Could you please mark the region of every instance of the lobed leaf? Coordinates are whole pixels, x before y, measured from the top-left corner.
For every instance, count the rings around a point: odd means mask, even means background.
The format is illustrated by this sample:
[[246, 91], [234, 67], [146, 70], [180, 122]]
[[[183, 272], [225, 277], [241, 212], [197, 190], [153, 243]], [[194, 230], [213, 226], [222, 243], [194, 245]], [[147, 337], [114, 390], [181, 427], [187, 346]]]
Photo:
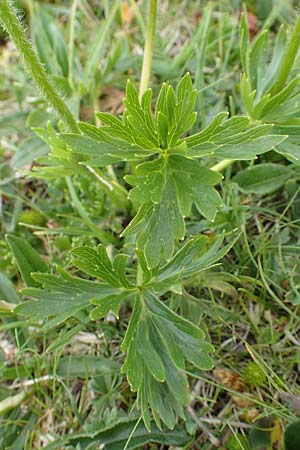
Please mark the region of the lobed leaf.
[[150, 429], [150, 419], [149, 410], [151, 410], [158, 427], [161, 427], [160, 419], [170, 428], [174, 427], [177, 416], [184, 417], [183, 407], [189, 403], [187, 378], [184, 372], [186, 360], [205, 371], [212, 368], [212, 361], [208, 353], [213, 352], [213, 347], [203, 340], [204, 334], [199, 328], [174, 313], [149, 290], [146, 290], [137, 297], [135, 309], [133, 314], [134, 325], [129, 324], [130, 330], [125, 338], [127, 354], [122, 370], [127, 373], [128, 380], [132, 389], [138, 393], [138, 401], [145, 424]]
[[93, 320], [97, 320], [106, 317], [111, 310], [117, 319], [119, 319], [119, 310], [121, 305], [126, 299], [132, 295], [132, 292], [125, 291], [126, 292], [121, 292], [107, 296], [104, 298], [96, 298], [91, 300], [92, 305], [97, 305], [90, 313], [90, 318]]
[[217, 210], [221, 205], [220, 195], [211, 187], [223, 178], [220, 174], [204, 167], [197, 162], [180, 155], [172, 154], [167, 160], [161, 157], [155, 160], [137, 165], [136, 176], [127, 176], [126, 181], [134, 186], [130, 193], [130, 199], [143, 203], [137, 215], [129, 225], [123, 235], [137, 234], [137, 249], [143, 251], [149, 268], [157, 266], [161, 260], [169, 260], [174, 252], [174, 241], [182, 239], [185, 233], [184, 217], [191, 214], [191, 209], [193, 202], [203, 215], [209, 219], [214, 220]]
[[54, 318], [48, 323], [48, 327], [55, 326], [62, 323], [69, 318], [74, 316], [77, 312], [88, 307], [93, 299], [106, 298], [119, 293], [119, 289], [109, 285], [81, 279], [73, 277], [60, 270], [60, 276], [53, 276], [55, 275], [37, 273], [33, 275], [34, 280], [44, 288], [30, 288], [23, 290], [23, 293], [36, 299], [22, 302], [24, 303], [19, 304], [15, 311], [19, 314], [29, 316], [34, 320], [39, 320], [47, 318]]
[[134, 144], [129, 144], [126, 142], [119, 140], [111, 141], [110, 143], [106, 142], [98, 142], [88, 137], [70, 133], [61, 135], [64, 140], [74, 153], [88, 156], [94, 159], [87, 161], [82, 161], [91, 166], [106, 166], [110, 164], [126, 161], [137, 161], [150, 155], [153, 153], [150, 149], [141, 147]]

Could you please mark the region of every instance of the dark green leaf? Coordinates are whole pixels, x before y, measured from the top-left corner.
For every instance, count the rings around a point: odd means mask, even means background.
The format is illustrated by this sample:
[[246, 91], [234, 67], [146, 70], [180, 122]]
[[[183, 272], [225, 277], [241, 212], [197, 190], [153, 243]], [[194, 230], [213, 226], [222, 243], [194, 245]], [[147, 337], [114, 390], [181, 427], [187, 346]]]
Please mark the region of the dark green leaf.
[[213, 347], [203, 340], [204, 332], [191, 323], [175, 314], [149, 290], [145, 290], [136, 300], [133, 324], [129, 324], [129, 330], [125, 338], [126, 342], [127, 354], [122, 370], [127, 373], [128, 380], [133, 390], [138, 392], [138, 400], [145, 424], [149, 429], [150, 425], [148, 411], [152, 410], [154, 418], [160, 427], [159, 416], [168, 427], [173, 428], [175, 424], [176, 416], [183, 416], [183, 407], [187, 405], [189, 401], [187, 380], [184, 372], [185, 366], [185, 359], [203, 370], [211, 369], [212, 363], [209, 353], [213, 351]]
[[48, 268], [47, 264], [43, 261], [39, 254], [22, 238], [11, 235], [7, 235], [6, 238], [13, 255], [15, 259], [19, 270], [27, 286], [34, 287], [38, 285], [32, 277], [31, 274], [34, 272], [47, 272]]
[[111, 310], [118, 319], [119, 317], [119, 311], [121, 304], [132, 294], [129, 292], [119, 292], [121, 293], [111, 295], [104, 298], [95, 299], [91, 301], [93, 305], [98, 305], [91, 311], [90, 316], [92, 320], [96, 320], [105, 317]]
[[85, 163], [94, 166], [104, 166], [115, 163], [125, 161], [136, 161], [146, 157], [154, 153], [149, 149], [140, 147], [134, 144], [129, 144], [121, 140], [108, 143], [109, 142], [99, 142], [87, 137], [75, 134], [63, 134], [62, 137], [67, 144], [69, 145], [73, 152], [82, 155], [86, 155], [95, 158]]
[[128, 325], [124, 339], [121, 346], [122, 351], [126, 351], [131, 341], [134, 337], [140, 316], [142, 308], [142, 305], [139, 296], [136, 296], [133, 309], [131, 316], [130, 321]]
[[129, 450], [140, 449], [149, 444], [155, 443], [169, 447], [174, 446], [182, 448], [189, 442], [190, 438], [186, 433], [184, 429], [178, 426], [174, 430], [163, 429], [159, 429], [152, 423], [150, 432], [141, 421], [137, 426], [138, 419], [125, 419], [119, 420], [118, 423], [108, 426], [103, 430], [91, 433], [87, 432], [72, 434], [66, 437], [48, 445], [44, 450], [57, 450], [68, 444], [79, 445], [82, 450], [88, 449], [93, 443], [98, 446], [105, 446], [105, 450], [120, 450], [126, 448]]
[[276, 164], [269, 163], [265, 164], [261, 164], [247, 169], [243, 171], [238, 173], [233, 179], [238, 185], [241, 191], [247, 193], [255, 193], [261, 195], [274, 192], [282, 186], [290, 177], [292, 172], [289, 167], [284, 166]]
[[296, 421], [288, 426], [285, 432], [284, 437], [285, 450], [298, 450], [299, 446], [300, 425], [300, 421]]
[[56, 371], [57, 375], [71, 379], [76, 378], [92, 378], [100, 374], [105, 375], [111, 373], [118, 373], [120, 369], [120, 366], [118, 362], [103, 357], [91, 355], [68, 355], [60, 358]]
[[74, 259], [74, 264], [80, 269], [89, 275], [103, 280], [113, 286], [122, 286], [131, 289], [133, 286], [128, 280], [126, 276], [126, 264], [128, 259], [128, 255], [121, 254], [117, 255], [113, 263], [109, 260], [105, 247], [101, 244], [97, 247], [97, 251], [89, 247], [77, 247], [71, 252], [80, 259]]
[[246, 142], [238, 144], [228, 144], [221, 147], [214, 152], [214, 156], [220, 158], [225, 158], [237, 160], [245, 160], [252, 159], [256, 157], [256, 155], [262, 154], [273, 149], [276, 146], [286, 139], [287, 136], [270, 135], [268, 136], [263, 136], [256, 139], [252, 139]]
[[213, 220], [217, 210], [221, 205], [221, 200], [217, 192], [213, 190], [212, 186], [222, 179], [221, 175], [202, 166], [197, 162], [180, 155], [173, 154], [166, 161], [162, 158], [141, 164], [137, 167], [136, 176], [129, 176], [125, 179], [135, 187], [130, 193], [130, 198], [143, 204], [137, 215], [125, 231], [124, 235], [138, 234], [137, 249], [144, 251], [147, 262], [150, 269], [158, 265], [161, 259], [170, 259], [174, 250], [174, 240], [183, 239], [185, 231], [184, 216], [191, 215], [191, 208], [193, 201], [201, 213]]
[[140, 320], [136, 337], [137, 349], [139, 351], [140, 355], [143, 360], [145, 365], [154, 378], [160, 382], [164, 382], [166, 377], [165, 367], [158, 353], [151, 343], [148, 325], [144, 320]]
[[160, 268], [151, 282], [151, 284], [156, 291], [162, 293], [170, 288], [182, 275], [184, 271], [196, 260], [204, 254], [207, 249], [208, 239], [204, 236], [202, 236], [197, 239], [193, 239], [187, 242], [174, 256], [167, 264]]
[[43, 285], [45, 289], [38, 289], [34, 288], [24, 290], [24, 293], [36, 299], [37, 300], [25, 301], [16, 308], [16, 313], [30, 316], [34, 320], [40, 320], [49, 317], [54, 317], [49, 326], [55, 326], [62, 323], [70, 317], [74, 316], [77, 312], [87, 307], [93, 299], [105, 298], [119, 293], [119, 289], [105, 284], [97, 283], [92, 281], [84, 280], [73, 277], [63, 272], [59, 277], [46, 274], [34, 274], [34, 280]]
[[250, 431], [249, 435], [251, 447], [252, 449], [261, 450], [271, 448], [272, 443], [271, 440], [271, 435], [270, 433], [273, 427], [273, 421], [271, 417], [267, 417], [257, 421], [254, 426]]

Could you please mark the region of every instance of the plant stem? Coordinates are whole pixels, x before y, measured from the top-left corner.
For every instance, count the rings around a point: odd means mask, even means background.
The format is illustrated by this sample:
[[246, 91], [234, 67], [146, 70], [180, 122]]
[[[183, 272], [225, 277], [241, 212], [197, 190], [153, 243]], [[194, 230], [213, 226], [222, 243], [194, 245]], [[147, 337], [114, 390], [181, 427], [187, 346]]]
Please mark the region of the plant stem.
[[67, 124], [71, 131], [78, 132], [77, 124], [73, 116], [68, 108], [49, 80], [47, 74], [31, 44], [17, 16], [12, 3], [8, 0], [0, 0], [0, 20], [23, 58], [29, 72], [43, 95], [47, 101], [58, 113], [64, 122]]
[[140, 99], [147, 88], [149, 83], [151, 71], [153, 50], [154, 46], [155, 34], [156, 28], [157, 6], [157, 0], [149, 0], [147, 18], [148, 18], [147, 22], [146, 41], [145, 40], [144, 54], [140, 86], [139, 95]]
[[228, 159], [226, 159], [221, 161], [212, 167], [210, 169], [217, 172], [221, 172], [223, 170], [227, 167], [234, 163], [234, 160]]
[[282, 90], [287, 80], [294, 63], [295, 59], [297, 55], [300, 44], [300, 17], [298, 17], [291, 37], [286, 51], [281, 64], [281, 68], [277, 79], [274, 85], [271, 90], [271, 95], [275, 95]]

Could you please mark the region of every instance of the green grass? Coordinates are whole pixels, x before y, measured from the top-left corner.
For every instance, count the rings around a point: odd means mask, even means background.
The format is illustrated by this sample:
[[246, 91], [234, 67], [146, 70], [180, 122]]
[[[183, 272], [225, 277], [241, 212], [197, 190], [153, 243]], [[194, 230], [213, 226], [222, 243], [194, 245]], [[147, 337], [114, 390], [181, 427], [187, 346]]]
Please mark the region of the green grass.
[[[267, 152], [253, 162], [239, 161], [223, 169], [224, 181], [217, 187], [224, 204], [213, 222], [203, 218], [195, 208], [186, 223], [188, 237], [207, 234], [209, 240], [221, 232], [241, 231], [235, 245], [223, 259], [221, 264], [184, 281], [183, 294], [169, 293], [163, 298], [172, 310], [204, 329], [207, 340], [215, 346], [213, 371], [201, 371], [188, 362], [186, 368], [189, 381], [190, 406], [186, 409], [186, 422], [180, 419], [174, 431], [146, 430], [136, 408], [137, 400], [120, 369], [124, 356], [121, 347], [133, 308], [132, 298], [121, 305], [119, 321], [112, 313], [97, 321], [90, 320], [87, 310], [82, 310], [54, 328], [46, 321], [11, 313], [9, 304], [22, 302], [27, 298], [18, 293], [25, 285], [4, 235], [12, 234], [29, 243], [55, 271], [57, 265], [71, 274], [91, 278], [73, 266], [71, 250], [80, 246], [96, 247], [103, 239], [111, 258], [124, 247], [134, 264], [134, 242], [131, 236], [120, 240], [119, 236], [137, 211], [137, 205], [126, 198], [130, 187], [122, 178], [131, 172], [132, 163], [119, 163], [104, 169], [81, 170], [67, 178], [44, 179], [39, 171], [28, 173], [33, 167], [42, 169], [48, 148], [31, 130], [36, 127], [46, 128], [49, 120], [60, 133], [68, 131], [38, 92], [13, 45], [7, 39], [0, 46], [0, 302], [0, 343], [0, 447], [4, 449], [73, 449], [95, 448], [111, 439], [114, 443], [103, 448], [119, 450], [126, 448], [167, 449], [189, 448], [194, 450], [262, 448], [254, 431], [266, 419], [273, 430], [272, 439], [283, 450], [283, 430], [299, 417], [300, 390], [299, 385], [300, 278], [299, 274], [300, 208], [299, 165], [293, 165], [277, 152]], [[102, 107], [107, 96], [123, 95], [128, 77], [139, 86], [146, 21], [146, 2], [125, 2], [129, 10], [120, 8], [116, 2], [82, 2], [20, 2], [20, 7], [26, 7], [26, 26], [47, 72], [51, 76], [74, 117], [95, 124], [94, 110], [106, 112]], [[176, 85], [180, 77], [189, 71], [198, 90], [196, 131], [206, 126], [219, 111], [227, 110], [232, 114], [246, 114], [240, 87], [241, 60], [239, 55], [238, 16], [243, 2], [225, 0], [210, 2], [212, 10], [197, 2], [160, 2], [151, 78], [155, 101], [162, 81]], [[270, 163], [293, 169], [288, 179], [271, 193], [242, 192], [232, 180], [235, 175], [250, 166]], [[248, 1], [248, 7], [257, 17], [258, 29], [267, 23], [271, 26], [270, 40], [273, 45], [281, 23], [289, 25], [295, 23], [296, 13], [292, 2], [263, 2]], [[55, 45], [46, 39], [43, 19], [58, 36]], [[260, 369], [260, 376], [249, 381], [249, 372], [255, 362]], [[59, 57], [66, 53], [68, 71]], [[210, 168], [220, 160], [206, 158]], [[296, 75], [300, 55], [291, 76]]]

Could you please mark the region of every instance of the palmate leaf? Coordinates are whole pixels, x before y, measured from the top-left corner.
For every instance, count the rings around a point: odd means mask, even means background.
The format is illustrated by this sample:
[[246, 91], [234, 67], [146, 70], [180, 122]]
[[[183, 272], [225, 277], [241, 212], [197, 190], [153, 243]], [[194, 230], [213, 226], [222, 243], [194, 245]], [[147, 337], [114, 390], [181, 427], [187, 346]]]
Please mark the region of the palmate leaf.
[[145, 424], [150, 430], [150, 410], [159, 428], [161, 425], [160, 419], [170, 428], [174, 427], [177, 416], [184, 418], [184, 408], [189, 404], [188, 383], [184, 372], [186, 361], [203, 370], [209, 370], [214, 365], [209, 354], [213, 351], [212, 345], [204, 341], [204, 333], [196, 326], [172, 312], [149, 288], [136, 297], [135, 305], [131, 321], [121, 348], [128, 353], [121, 371], [126, 373], [132, 389], [138, 393], [138, 401]]
[[[128, 80], [126, 90], [126, 97], [124, 101], [125, 109], [122, 120], [108, 113], [97, 113], [97, 117], [106, 125], [100, 128], [84, 123], [79, 123], [79, 128], [87, 137], [74, 134], [62, 134], [62, 138], [68, 145], [71, 151], [83, 155], [89, 155], [92, 159], [88, 161], [88, 165], [103, 166], [121, 161], [129, 161], [140, 160], [156, 153], [161, 153], [167, 149], [176, 147], [180, 139], [191, 127], [197, 118], [194, 109], [197, 93], [192, 87], [191, 76], [187, 73], [179, 83], [175, 93], [173, 87], [164, 83], [158, 97], [154, 117], [151, 112], [152, 90], [148, 89], [144, 94], [140, 102], [138, 96], [138, 92], [132, 83]], [[87, 163], [85, 158], [82, 163]]]
[[136, 246], [138, 251], [140, 250], [144, 252], [147, 264], [150, 269], [158, 265], [162, 258], [169, 259], [172, 255], [174, 251], [174, 241], [184, 238], [185, 232], [185, 226], [183, 217], [180, 212], [178, 199], [175, 185], [172, 179], [168, 178], [163, 186], [162, 197], [160, 203], [148, 201], [141, 206], [137, 214], [123, 234], [128, 236], [133, 235], [137, 235], [137, 241]]
[[111, 262], [104, 246], [99, 244], [97, 250], [87, 247], [79, 247], [73, 250], [73, 254], [79, 258], [74, 260], [73, 261], [74, 265], [89, 275], [100, 279], [112, 286], [119, 287], [120, 290], [104, 297], [100, 297], [91, 299], [91, 303], [97, 306], [91, 311], [90, 316], [92, 320], [104, 318], [111, 310], [118, 319], [119, 317], [119, 310], [122, 303], [133, 294], [137, 286], [129, 280], [126, 274], [126, 265], [129, 257], [124, 254], [119, 254], [115, 256], [113, 262]]
[[218, 158], [227, 158], [237, 160], [245, 160], [252, 159], [259, 155], [271, 150], [286, 139], [286, 136], [277, 134], [270, 134], [273, 128], [273, 124], [268, 124], [260, 125], [249, 128], [250, 121], [248, 117], [242, 116], [236, 117], [226, 120], [226, 113], [219, 113], [213, 120], [209, 126], [201, 132], [186, 138], [186, 142], [188, 149], [188, 155], [195, 158], [201, 158], [207, 156], [212, 156]]
[[197, 91], [193, 89], [190, 75], [187, 73], [179, 83], [176, 92], [171, 85], [163, 83], [156, 104], [154, 117], [151, 112], [152, 90], [148, 89], [144, 94], [139, 103], [138, 92], [132, 83], [128, 80], [126, 91], [126, 97], [124, 101], [125, 109], [123, 120], [118, 119], [110, 114], [104, 113], [98, 113], [97, 117], [107, 126], [101, 127], [101, 131], [109, 136], [124, 140], [127, 142], [139, 145], [143, 148], [148, 148], [155, 149], [158, 154], [164, 149], [171, 148], [177, 145], [178, 140], [190, 129], [196, 119], [196, 114], [194, 110], [197, 95]]
[[[71, 151], [78, 155], [82, 155], [80, 163], [95, 166], [103, 166], [122, 161], [138, 161], [155, 155], [160, 155], [165, 158], [172, 154], [183, 154], [190, 158], [200, 158], [208, 156], [213, 156], [219, 158], [232, 158], [237, 160], [250, 159], [271, 149], [284, 139], [277, 136], [269, 136], [272, 124], [253, 126], [247, 116], [238, 116], [227, 119], [228, 114], [224, 112], [219, 113], [207, 127], [199, 133], [188, 137], [184, 136], [194, 123], [195, 117], [193, 110], [196, 97], [189, 73], [180, 81], [176, 93], [170, 85], [163, 84], [156, 103], [154, 117], [151, 112], [151, 103], [152, 95], [151, 90], [146, 91], [140, 103], [135, 88], [131, 82], [127, 82], [125, 109], [122, 120], [108, 113], [97, 113], [98, 118], [106, 125], [99, 128], [85, 123], [79, 123], [79, 127], [85, 136], [73, 134], [63, 134], [59, 137], [68, 144]], [[93, 158], [87, 160], [87, 156]], [[289, 96], [286, 92], [285, 98]]]
[[37, 273], [32, 275], [33, 279], [43, 287], [39, 288], [30, 288], [22, 290], [22, 293], [35, 299], [23, 302], [16, 309], [18, 314], [29, 316], [34, 320], [41, 320], [47, 318], [51, 318], [47, 325], [47, 328], [59, 325], [80, 311], [88, 307], [93, 299], [102, 299], [116, 295], [122, 295], [122, 290], [108, 284], [80, 279], [69, 275], [60, 269], [60, 275], [56, 276], [48, 274]]
[[[174, 247], [170, 239], [181, 239], [184, 234], [184, 217], [191, 215], [191, 205], [194, 203], [199, 212], [209, 220], [213, 221], [222, 203], [220, 196], [213, 186], [221, 180], [222, 176], [202, 166], [196, 160], [189, 158], [190, 154], [197, 158], [210, 154], [219, 157], [239, 159], [250, 159], [271, 149], [285, 140], [285, 136], [266, 134], [273, 128], [269, 124], [248, 129], [249, 119], [245, 117], [236, 117], [225, 121], [227, 115], [220, 113], [208, 127], [200, 133], [186, 139], [187, 151], [186, 155], [172, 154], [167, 159], [159, 158], [150, 162], [143, 163], [137, 167], [136, 176], [127, 176], [125, 180], [134, 186], [130, 193], [130, 198], [143, 204], [137, 215], [125, 231], [124, 235], [137, 234], [137, 249], [143, 251], [149, 268], [155, 267], [159, 262], [159, 254], [167, 261], [172, 255]], [[160, 198], [165, 189], [174, 195], [173, 200], [169, 197], [166, 201], [164, 196]], [[171, 225], [173, 217], [177, 217], [177, 228]], [[168, 207], [168, 212], [164, 209]], [[173, 212], [174, 208], [177, 215]]]
[[14, 236], [8, 235], [7, 240], [16, 259], [20, 273], [29, 288], [22, 290], [24, 294], [37, 299], [24, 302], [18, 305], [17, 314], [30, 316], [32, 320], [40, 320], [46, 318], [52, 319], [47, 323], [47, 328], [59, 325], [85, 308], [93, 301], [98, 305], [92, 312], [94, 318], [106, 316], [110, 309], [118, 316], [118, 306], [132, 293], [128, 289], [133, 287], [127, 279], [125, 273], [128, 256], [120, 254], [116, 256], [112, 265], [103, 246], [99, 246], [98, 253], [94, 249], [80, 248], [73, 251], [82, 259], [77, 263], [85, 269], [84, 262], [88, 260], [90, 269], [86, 271], [99, 278], [107, 283], [96, 283], [71, 276], [59, 268], [59, 277], [45, 273], [32, 273], [38, 271], [48, 272], [48, 267], [36, 252], [25, 242]]
[[127, 176], [126, 181], [135, 186], [130, 193], [130, 198], [142, 204], [137, 215], [125, 231], [124, 235], [137, 234], [137, 249], [143, 251], [149, 268], [157, 266], [161, 259], [169, 260], [174, 250], [174, 240], [182, 239], [185, 234], [184, 216], [190, 215], [193, 201], [202, 214], [210, 220], [214, 219], [217, 209], [221, 204], [221, 198], [212, 186], [222, 179], [221, 175], [206, 168], [197, 162], [178, 154], [174, 154], [166, 158], [160, 157], [155, 160], [137, 165], [136, 176]]
[[34, 177], [46, 179], [56, 179], [59, 177], [64, 177], [79, 174], [84, 174], [86, 170], [80, 163], [79, 165], [75, 155], [68, 150], [67, 145], [62, 138], [53, 127], [49, 123], [48, 129], [34, 128], [34, 130], [38, 137], [49, 146], [51, 150], [46, 158], [39, 158], [39, 162], [44, 164], [41, 166], [34, 166], [30, 173], [30, 177]]
[[84, 162], [86, 164], [92, 166], [104, 166], [124, 161], [136, 161], [152, 155], [153, 151], [151, 149], [143, 148], [137, 145], [117, 140], [111, 139], [109, 143], [104, 141], [100, 143], [88, 137], [82, 136], [75, 134], [62, 134], [61, 136], [67, 144], [71, 147], [73, 152], [95, 158]]
[[126, 266], [129, 256], [124, 254], [117, 254], [112, 263], [104, 246], [101, 244], [97, 247], [97, 251], [89, 247], [77, 247], [71, 252], [79, 258], [72, 260], [76, 267], [77, 267], [89, 275], [100, 279], [113, 286], [119, 287], [123, 287], [127, 289], [131, 289], [135, 287], [128, 279], [126, 275]]
[[124, 180], [133, 187], [129, 194], [130, 199], [139, 206], [138, 212], [123, 234], [128, 236], [135, 235], [137, 252], [145, 252], [146, 265], [151, 269], [172, 257], [176, 241], [183, 239], [185, 232], [184, 218], [191, 215], [193, 203], [201, 215], [212, 222], [222, 204], [220, 196], [214, 186], [223, 179], [221, 175], [206, 168], [199, 162], [199, 158], [210, 157], [243, 160], [251, 159], [274, 148], [284, 140], [286, 136], [270, 134], [273, 125], [261, 125], [253, 126], [249, 118], [244, 116], [227, 118], [228, 113], [219, 113], [206, 129], [192, 136], [185, 136], [196, 120], [194, 109], [197, 93], [193, 88], [190, 75], [186, 74], [179, 83], [177, 89], [165, 83], [161, 87], [153, 114], [151, 107], [152, 91], [147, 89], [140, 102], [137, 90], [129, 80], [126, 88], [125, 109], [122, 119], [106, 113], [96, 114], [105, 125], [98, 128], [90, 124], [78, 123], [83, 135], [63, 133], [58, 137], [66, 144], [76, 160], [82, 165], [95, 166], [103, 166], [124, 161], [134, 161], [139, 162], [133, 175], [127, 175]]
[[153, 278], [146, 283], [157, 293], [162, 294], [169, 290], [180, 280], [190, 277], [214, 266], [222, 257], [226, 255], [235, 242], [239, 235], [236, 233], [228, 244], [224, 245], [224, 236], [219, 237], [211, 246], [208, 238], [205, 235], [195, 239], [190, 239], [173, 257], [169, 262], [153, 272]]
[[[213, 350], [212, 345], [205, 341], [203, 331], [193, 324], [174, 313], [160, 298], [180, 280], [191, 276], [211, 267], [228, 252], [234, 243], [237, 236], [228, 244], [223, 246], [223, 235], [210, 246], [207, 237], [202, 236], [186, 243], [167, 264], [150, 272], [144, 285], [138, 289], [131, 318], [121, 348], [128, 353], [121, 371], [126, 373], [132, 389], [138, 393], [138, 403], [146, 426], [150, 429], [151, 411], [158, 428], [161, 420], [170, 428], [174, 427], [177, 416], [184, 418], [184, 408], [189, 402], [187, 378], [185, 374], [186, 364], [190, 363], [202, 370], [209, 370], [212, 366], [212, 360], [210, 354]], [[144, 265], [141, 259], [139, 264]]]
[[97, 250], [87, 247], [79, 247], [73, 250], [73, 254], [78, 258], [73, 261], [77, 267], [92, 277], [98, 278], [103, 282], [95, 282], [71, 276], [59, 268], [59, 276], [40, 273], [35, 273], [31, 275], [36, 286], [41, 285], [41, 288], [24, 289], [23, 293], [35, 299], [21, 303], [18, 310], [18, 314], [29, 315], [34, 321], [46, 318], [52, 318], [47, 326], [49, 327], [57, 325], [72, 317], [81, 310], [92, 304], [97, 305], [90, 313], [93, 320], [106, 316], [111, 309], [118, 318], [118, 313], [121, 303], [131, 296], [137, 287], [127, 278], [126, 271], [127, 255], [117, 254], [111, 263], [104, 245], [99, 245]]

